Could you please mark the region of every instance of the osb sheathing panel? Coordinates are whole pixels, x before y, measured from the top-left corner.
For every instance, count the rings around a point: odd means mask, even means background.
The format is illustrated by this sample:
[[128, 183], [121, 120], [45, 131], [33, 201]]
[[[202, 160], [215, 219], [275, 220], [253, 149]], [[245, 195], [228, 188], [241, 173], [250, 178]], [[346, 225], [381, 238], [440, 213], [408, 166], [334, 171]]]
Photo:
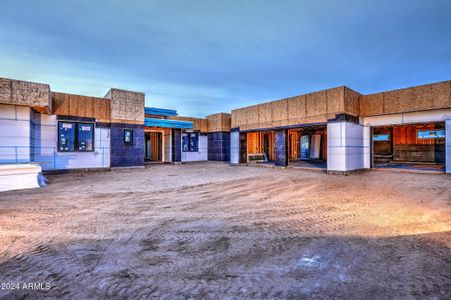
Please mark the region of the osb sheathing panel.
[[326, 91], [318, 91], [320, 92], [309, 93], [311, 94], [306, 94], [306, 103], [307, 111], [306, 109], [307, 116], [314, 116], [323, 115], [327, 113], [327, 95]]
[[220, 131], [230, 131], [231, 127], [231, 114], [227, 113], [221, 113], [221, 126]]
[[367, 95], [360, 96], [359, 100], [360, 104], [360, 112], [361, 116], [376, 115], [383, 114], [384, 112], [384, 102], [383, 93], [379, 93], [375, 94]]
[[0, 103], [22, 105], [39, 108], [45, 108], [51, 111], [50, 86], [45, 84], [8, 79], [4, 78], [0, 78]]
[[306, 115], [306, 99], [305, 95], [300, 95], [302, 96], [291, 97], [293, 98], [288, 98], [287, 104], [288, 118], [292, 123], [300, 123], [302, 120]]
[[210, 115], [206, 117], [206, 118], [208, 122], [208, 132], [225, 132], [230, 131], [231, 127], [231, 114], [225, 113], [218, 113], [216, 114]]
[[272, 112], [273, 115], [272, 120], [272, 125], [273, 127], [278, 126], [284, 126], [288, 125], [288, 110], [287, 112], [288, 106], [288, 100], [286, 99], [285, 99], [277, 101], [271, 102]]
[[451, 107], [451, 81], [447, 81], [409, 88], [362, 96], [360, 98], [360, 112], [362, 116], [409, 112], [434, 109], [447, 108]]
[[144, 123], [144, 105], [145, 99], [143, 93], [123, 90], [115, 89], [111, 89], [107, 95], [107, 96], [111, 97], [110, 107], [111, 105], [111, 116], [112, 122], [125, 121], [140, 124]]
[[246, 124], [254, 128], [258, 127], [259, 117], [259, 108], [256, 104], [256, 106], [247, 107], [245, 110], [246, 114]]
[[199, 131], [203, 133], [207, 133], [208, 131], [208, 123], [207, 119], [190, 117], [178, 116], [169, 116], [167, 117], [168, 119], [184, 121], [189, 121], [193, 123], [193, 127], [192, 130], [194, 130]]
[[355, 116], [359, 116], [360, 112], [360, 109], [359, 98], [361, 94], [353, 90], [346, 87], [344, 87], [344, 111], [348, 114]]
[[344, 104], [344, 92], [345, 88], [343, 87], [336, 87], [338, 88], [334, 88], [326, 90], [327, 106], [327, 113], [333, 113], [344, 112], [345, 109]]
[[[344, 111], [344, 87], [333, 89], [292, 97], [235, 110], [232, 111], [232, 127], [240, 127], [240, 130], [247, 130], [295, 125], [307, 123], [326, 122], [328, 118], [334, 118], [336, 114]], [[334, 109], [332, 112], [328, 112], [329, 102]]]
[[258, 128], [267, 128], [271, 127], [272, 117], [272, 106], [271, 102], [269, 103], [258, 104], [258, 110], [259, 124]]
[[52, 92], [53, 114], [59, 115], [72, 116], [91, 118], [95, 118], [97, 121], [104, 122], [110, 122], [110, 101], [109, 99], [94, 97]]

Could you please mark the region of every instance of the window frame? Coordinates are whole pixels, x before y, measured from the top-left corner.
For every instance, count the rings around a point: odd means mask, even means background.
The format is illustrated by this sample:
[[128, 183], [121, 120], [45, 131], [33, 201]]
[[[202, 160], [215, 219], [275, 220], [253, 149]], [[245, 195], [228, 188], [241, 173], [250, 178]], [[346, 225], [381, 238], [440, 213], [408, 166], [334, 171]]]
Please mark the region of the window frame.
[[[80, 152], [94, 152], [95, 150], [95, 128], [96, 130], [95, 122], [80, 121], [66, 120], [58, 120], [57, 129], [57, 152], [67, 153]], [[75, 136], [74, 137], [74, 149], [73, 151], [69, 150], [61, 150], [60, 129], [61, 122], [62, 123], [69, 123], [74, 125]], [[91, 125], [92, 125], [92, 150], [80, 150], [79, 147], [79, 136], [78, 138], [80, 124]]]
[[[373, 134], [373, 141], [376, 142], [389, 142], [391, 141], [391, 137], [390, 133], [380, 133], [376, 134]], [[387, 136], [387, 139], [377, 139], [377, 136]]]
[[[133, 133], [134, 135], [134, 130], [129, 128], [124, 128], [123, 133], [123, 141], [124, 145], [128, 146], [132, 146], [134, 144], [134, 140]], [[130, 132], [131, 134], [130, 133], [131, 140], [130, 142], [126, 142], [125, 137], [126, 139], [126, 132]]]
[[[433, 139], [433, 140], [444, 139], [446, 138], [446, 133], [445, 129], [417, 129], [416, 136], [416, 138], [420, 140]], [[444, 135], [439, 137], [440, 136], [432, 137], [421, 137], [419, 136], [420, 132], [430, 132], [433, 131], [443, 131], [444, 133]]]
[[[195, 152], [199, 152], [199, 144], [200, 136], [199, 132], [183, 132], [182, 135], [182, 145], [181, 143], [182, 152]], [[195, 149], [192, 149], [191, 146], [191, 138], [192, 136], [196, 136], [197, 140]], [[185, 151], [183, 145], [183, 139], [184, 135], [186, 136], [187, 140], [188, 149]]]

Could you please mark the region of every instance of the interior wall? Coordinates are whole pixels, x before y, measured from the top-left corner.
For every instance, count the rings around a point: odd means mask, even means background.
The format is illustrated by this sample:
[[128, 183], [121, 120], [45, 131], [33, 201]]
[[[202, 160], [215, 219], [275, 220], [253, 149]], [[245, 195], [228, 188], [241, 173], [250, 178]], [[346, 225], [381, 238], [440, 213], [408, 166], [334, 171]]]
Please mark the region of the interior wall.
[[[322, 129], [317, 129], [307, 128], [305, 129], [290, 129], [288, 135], [289, 133], [289, 159], [294, 160], [301, 158], [301, 137], [305, 135], [309, 136], [309, 145], [310, 151], [313, 143], [317, 146], [312, 149], [317, 153], [317, 158], [324, 160], [327, 160], [327, 132], [326, 128]], [[317, 136], [316, 138], [313, 136]]]
[[[264, 132], [261, 131], [257, 132], [247, 132], [247, 154], [266, 153], [269, 161], [274, 161], [275, 157], [275, 147], [274, 149], [275, 142], [274, 131]], [[267, 144], [265, 147], [265, 135], [267, 140]]]
[[445, 163], [445, 139], [419, 139], [417, 133], [420, 130], [425, 130], [444, 129], [444, 123], [433, 124], [435, 123], [430, 123], [428, 124], [418, 124], [377, 127], [373, 128], [373, 134], [388, 134], [391, 140], [387, 141], [373, 141], [373, 147], [374, 159], [377, 161], [391, 161], [426, 162]]
[[414, 125], [393, 126], [393, 160], [398, 161], [433, 162], [440, 163], [445, 163], [445, 139], [419, 139], [417, 135], [417, 130], [423, 130], [444, 129], [444, 124], [418, 124]]

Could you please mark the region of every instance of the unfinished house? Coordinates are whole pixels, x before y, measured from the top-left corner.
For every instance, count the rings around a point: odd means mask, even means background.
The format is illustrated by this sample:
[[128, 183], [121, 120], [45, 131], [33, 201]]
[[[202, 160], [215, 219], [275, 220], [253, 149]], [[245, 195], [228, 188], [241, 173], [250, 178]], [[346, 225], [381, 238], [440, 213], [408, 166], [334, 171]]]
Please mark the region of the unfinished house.
[[367, 95], [363, 95], [347, 87], [339, 87], [233, 110], [231, 124], [231, 163], [260, 163], [284, 167], [289, 166], [322, 169], [330, 173], [347, 173], [370, 168], [389, 168], [421, 170], [436, 170], [451, 173], [451, 81], [447, 81], [415, 87]]
[[144, 167], [145, 163], [176, 163], [212, 160], [229, 161], [230, 125], [230, 114], [217, 114], [203, 118], [180, 117], [175, 110], [145, 107], [145, 97], [143, 93], [112, 88], [104, 97], [94, 97], [55, 92], [46, 84], [36, 83], [0, 78], [0, 186], [0, 190], [39, 186], [37, 174], [41, 172], [60, 171], [79, 169], [88, 170], [96, 170], [127, 167]]

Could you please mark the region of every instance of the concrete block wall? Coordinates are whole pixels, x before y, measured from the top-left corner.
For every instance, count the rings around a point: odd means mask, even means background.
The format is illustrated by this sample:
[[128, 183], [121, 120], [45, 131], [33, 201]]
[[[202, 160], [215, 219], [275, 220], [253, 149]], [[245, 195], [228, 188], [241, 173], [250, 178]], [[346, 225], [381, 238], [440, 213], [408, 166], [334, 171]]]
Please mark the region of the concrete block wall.
[[208, 134], [208, 161], [230, 161], [231, 145], [231, 136], [230, 132], [212, 132]]
[[331, 122], [327, 124], [327, 137], [328, 141], [327, 160], [327, 168], [328, 172], [341, 172], [345, 173], [351, 171], [370, 168], [370, 128], [357, 124], [349, 122]]

